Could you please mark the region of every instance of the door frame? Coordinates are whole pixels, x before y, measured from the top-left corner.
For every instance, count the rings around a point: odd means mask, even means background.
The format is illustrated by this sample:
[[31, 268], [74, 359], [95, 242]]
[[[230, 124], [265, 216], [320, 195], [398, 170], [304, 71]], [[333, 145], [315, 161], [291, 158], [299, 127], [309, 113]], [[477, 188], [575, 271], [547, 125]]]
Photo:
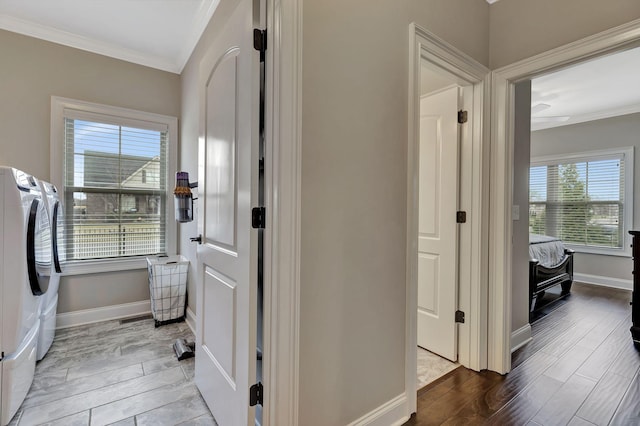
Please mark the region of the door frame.
[[459, 325], [458, 342], [458, 360], [464, 366], [477, 371], [487, 367], [487, 339], [488, 255], [486, 242], [488, 234], [487, 220], [488, 214], [488, 159], [489, 122], [485, 111], [489, 111], [489, 69], [430, 32], [413, 23], [410, 25], [409, 64], [407, 171], [406, 322], [406, 336], [405, 389], [408, 400], [409, 415], [417, 410], [417, 295], [418, 289], [417, 268], [418, 220], [418, 178], [419, 166], [416, 154], [419, 141], [420, 68], [422, 58], [454, 77], [460, 86], [471, 86], [473, 90], [473, 104], [468, 106], [470, 118], [469, 131], [463, 131], [460, 149], [460, 208], [467, 211], [467, 222], [459, 228], [459, 286], [458, 299], [459, 309], [465, 312], [465, 323]]
[[490, 237], [489, 292], [490, 296], [489, 301], [488, 368], [502, 374], [509, 372], [511, 368], [511, 348], [510, 344], [512, 307], [511, 294], [512, 279], [511, 274], [512, 211], [514, 131], [514, 92], [516, 83], [590, 59], [634, 47], [640, 46], [640, 19], [628, 23], [498, 69], [492, 72], [491, 149], [490, 181], [492, 189], [490, 203], [491, 212], [489, 225], [492, 230]]
[[267, 212], [264, 238], [264, 323], [263, 374], [264, 388], [263, 425], [294, 426], [298, 424], [300, 283], [301, 163], [302, 27], [302, 0], [267, 0], [267, 34], [265, 100], [265, 142], [267, 147], [265, 159], [265, 203]]

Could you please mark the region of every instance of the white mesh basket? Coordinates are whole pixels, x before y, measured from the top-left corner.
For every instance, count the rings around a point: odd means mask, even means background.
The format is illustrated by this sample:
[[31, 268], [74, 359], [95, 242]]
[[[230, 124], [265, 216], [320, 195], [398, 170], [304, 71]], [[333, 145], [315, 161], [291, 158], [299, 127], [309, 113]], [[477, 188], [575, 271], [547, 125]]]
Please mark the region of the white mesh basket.
[[185, 314], [187, 274], [188, 272], [189, 261], [183, 256], [179, 255], [169, 256], [151, 258], [147, 258], [151, 306], [152, 313], [155, 320], [156, 326], [168, 323], [184, 320]]

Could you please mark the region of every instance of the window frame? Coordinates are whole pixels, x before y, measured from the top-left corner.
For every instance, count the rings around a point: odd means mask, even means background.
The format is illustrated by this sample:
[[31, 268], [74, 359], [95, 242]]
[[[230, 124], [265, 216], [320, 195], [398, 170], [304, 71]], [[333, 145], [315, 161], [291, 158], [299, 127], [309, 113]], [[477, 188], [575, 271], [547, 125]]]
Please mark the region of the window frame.
[[[634, 146], [625, 147], [561, 154], [531, 157], [529, 169], [540, 166], [559, 165], [578, 162], [590, 162], [620, 158], [624, 161], [624, 201], [621, 203], [623, 207], [622, 242], [622, 247], [618, 248], [612, 248], [572, 244], [567, 242], [564, 243], [566, 247], [571, 249], [578, 253], [583, 253], [613, 256], [631, 257], [631, 237], [627, 231], [633, 229], [634, 183]], [[529, 182], [529, 192], [528, 199], [529, 205], [531, 195]]]
[[[174, 117], [131, 109], [100, 104], [60, 97], [51, 96], [51, 126], [50, 165], [51, 183], [62, 189], [62, 200], [66, 189], [64, 184], [65, 110], [74, 110], [81, 114], [93, 114], [110, 118], [110, 121], [122, 125], [131, 125], [132, 121], [137, 122], [143, 121], [167, 127], [167, 171], [166, 178], [167, 198], [165, 202], [165, 247], [168, 255], [177, 254], [177, 225], [175, 219], [174, 203], [170, 196], [170, 188], [174, 185], [173, 178], [177, 170], [178, 130], [178, 119]], [[75, 275], [147, 268], [145, 255], [122, 258], [98, 259], [67, 261], [63, 275]]]

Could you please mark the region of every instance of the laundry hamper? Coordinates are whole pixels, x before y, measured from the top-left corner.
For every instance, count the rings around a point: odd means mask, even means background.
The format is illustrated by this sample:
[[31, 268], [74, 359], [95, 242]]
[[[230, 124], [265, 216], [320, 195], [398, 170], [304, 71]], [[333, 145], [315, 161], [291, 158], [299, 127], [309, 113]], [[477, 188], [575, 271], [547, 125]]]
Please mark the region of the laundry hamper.
[[147, 258], [150, 291], [151, 309], [155, 322], [156, 327], [166, 324], [182, 321], [185, 319], [186, 300], [186, 287], [189, 262], [184, 256], [178, 255], [172, 256], [160, 256], [153, 258]]

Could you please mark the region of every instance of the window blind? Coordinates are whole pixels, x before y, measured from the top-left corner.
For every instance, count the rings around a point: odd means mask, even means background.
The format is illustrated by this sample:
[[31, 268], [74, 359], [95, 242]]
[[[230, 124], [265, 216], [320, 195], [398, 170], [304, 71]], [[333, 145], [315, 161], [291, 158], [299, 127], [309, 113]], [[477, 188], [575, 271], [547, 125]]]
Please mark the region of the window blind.
[[64, 184], [65, 188], [65, 245], [63, 249], [67, 260], [81, 260], [115, 258], [166, 253], [165, 230], [166, 226], [167, 174], [167, 128], [155, 128], [142, 121], [137, 127], [135, 120], [124, 119], [118, 124], [118, 119], [110, 116], [101, 121], [98, 113], [80, 117], [76, 114], [65, 114]]
[[625, 158], [623, 154], [606, 157], [554, 161], [533, 165], [530, 169], [530, 198], [529, 215], [530, 233], [555, 236], [570, 244], [606, 248], [622, 248], [624, 243], [625, 215]]

